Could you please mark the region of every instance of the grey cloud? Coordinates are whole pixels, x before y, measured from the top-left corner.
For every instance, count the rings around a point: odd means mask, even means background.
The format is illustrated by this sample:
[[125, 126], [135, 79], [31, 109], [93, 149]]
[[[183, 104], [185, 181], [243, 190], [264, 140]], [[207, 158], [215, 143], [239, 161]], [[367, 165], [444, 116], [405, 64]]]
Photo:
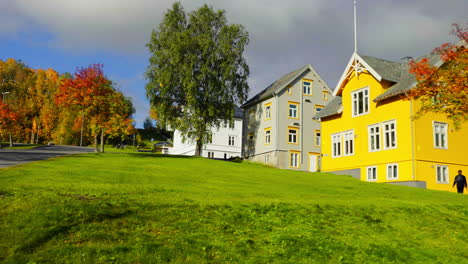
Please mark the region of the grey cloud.
[[[333, 89], [353, 51], [353, 0], [297, 0], [293, 1], [273, 0], [237, 0], [180, 0], [188, 12], [206, 3], [217, 9], [225, 9], [230, 22], [243, 24], [249, 32], [251, 41], [246, 53], [251, 69], [251, 95], [259, 91], [284, 74], [308, 63], [312, 64]], [[113, 52], [117, 54], [145, 54], [151, 30], [159, 24], [165, 12], [174, 1], [136, 0], [79, 0], [74, 1], [52, 0], [17, 0], [6, 5], [10, 13], [18, 17], [13, 20], [11, 30], [26, 25], [28, 21], [34, 21], [55, 35], [57, 39], [56, 45], [64, 49], [85, 51], [98, 49]], [[358, 48], [360, 53], [395, 60], [408, 55], [417, 56], [427, 52], [436, 46], [447, 41], [451, 22], [466, 23], [466, 12], [468, 5], [465, 0], [438, 1], [434, 0], [378, 0], [358, 0]]]

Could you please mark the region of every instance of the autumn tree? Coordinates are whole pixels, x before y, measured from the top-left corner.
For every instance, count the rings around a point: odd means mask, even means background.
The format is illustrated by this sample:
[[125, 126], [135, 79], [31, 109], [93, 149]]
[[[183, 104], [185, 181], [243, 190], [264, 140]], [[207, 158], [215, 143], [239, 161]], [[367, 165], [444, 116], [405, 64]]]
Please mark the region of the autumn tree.
[[10, 135], [10, 146], [12, 146], [11, 134], [17, 125], [16, 122], [18, 119], [18, 114], [13, 111], [11, 107], [10, 107], [1, 100], [0, 103], [0, 148], [2, 147], [1, 144], [4, 133]]
[[157, 114], [159, 123], [169, 125], [173, 128], [180, 130], [184, 138], [196, 139], [196, 150], [195, 155], [200, 156], [203, 145], [207, 142], [212, 127], [218, 127], [224, 122], [233, 122], [234, 106], [244, 102], [248, 94], [248, 87], [247, 80], [249, 73], [249, 68], [243, 56], [244, 50], [249, 41], [248, 34], [242, 25], [228, 24], [225, 12], [220, 10], [216, 11], [206, 5], [186, 15], [180, 2], [175, 2], [167, 12], [161, 24], [152, 33], [150, 41], [147, 45], [151, 54], [146, 74], [148, 81], [146, 88], [148, 97]]
[[[80, 114], [79, 119], [82, 132], [84, 130], [85, 116], [88, 127], [91, 131], [93, 139], [93, 144], [95, 152], [99, 152], [98, 141], [100, 135], [101, 147], [102, 152], [104, 149], [104, 138], [106, 134], [116, 134], [117, 132], [124, 133], [131, 128], [131, 121], [130, 117], [134, 111], [130, 99], [124, 97], [123, 94], [115, 90], [112, 86], [112, 82], [105, 77], [101, 64], [95, 64], [85, 68], [78, 68], [72, 79], [64, 79], [55, 98], [57, 105], [68, 108], [78, 107]], [[80, 146], [82, 141], [80, 139]]]
[[65, 79], [60, 86], [59, 91], [55, 96], [55, 100], [59, 106], [69, 108], [74, 107], [78, 107], [81, 113], [81, 134], [80, 145], [82, 145], [82, 135], [86, 116], [89, 121], [91, 127], [94, 140], [94, 148], [95, 152], [98, 152], [98, 136], [100, 132], [100, 125], [104, 122], [102, 119], [102, 112], [101, 112], [107, 103], [106, 98], [112, 91], [109, 80], [105, 78], [101, 64], [95, 64], [88, 67], [78, 68], [72, 79]]
[[408, 99], [418, 99], [421, 103], [421, 108], [417, 111], [417, 116], [430, 112], [440, 113], [444, 115], [453, 122], [455, 127], [459, 128], [461, 124], [467, 121], [468, 117], [468, 51], [467, 47], [468, 39], [468, 27], [463, 28], [457, 24], [453, 24], [454, 28], [452, 32], [460, 41], [456, 44], [452, 44], [446, 43], [434, 49], [433, 53], [439, 56], [442, 62], [435, 65], [430, 62], [428, 58], [424, 58], [419, 61], [410, 61], [410, 72], [415, 75], [417, 82], [416, 87], [412, 89], [408, 95]]

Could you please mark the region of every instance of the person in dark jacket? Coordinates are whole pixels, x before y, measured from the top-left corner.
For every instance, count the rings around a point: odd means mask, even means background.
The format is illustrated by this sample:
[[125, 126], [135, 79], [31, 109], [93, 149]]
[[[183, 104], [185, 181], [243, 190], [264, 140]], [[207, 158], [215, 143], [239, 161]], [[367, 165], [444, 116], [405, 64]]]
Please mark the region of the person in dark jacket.
[[458, 193], [462, 193], [463, 195], [463, 188], [467, 188], [468, 189], [467, 181], [465, 176], [463, 175], [462, 174], [462, 170], [458, 170], [458, 175], [455, 177], [454, 182], [452, 187], [454, 187], [456, 183], [457, 187], [457, 189]]

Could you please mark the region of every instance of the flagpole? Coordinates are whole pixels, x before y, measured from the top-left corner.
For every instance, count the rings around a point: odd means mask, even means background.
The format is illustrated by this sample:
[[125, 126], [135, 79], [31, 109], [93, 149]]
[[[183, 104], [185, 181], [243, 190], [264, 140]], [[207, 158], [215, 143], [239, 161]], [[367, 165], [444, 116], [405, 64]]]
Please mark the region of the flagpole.
[[356, 0], [352, 1], [354, 2], [354, 52], [357, 53], [357, 31], [356, 14]]

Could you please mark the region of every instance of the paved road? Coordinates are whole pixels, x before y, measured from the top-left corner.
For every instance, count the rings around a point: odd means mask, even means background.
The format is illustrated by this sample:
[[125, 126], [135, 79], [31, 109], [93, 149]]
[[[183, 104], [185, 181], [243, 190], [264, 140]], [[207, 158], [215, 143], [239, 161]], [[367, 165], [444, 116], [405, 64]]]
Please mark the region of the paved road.
[[54, 145], [52, 146], [43, 146], [32, 149], [0, 149], [0, 168], [12, 166], [19, 164], [51, 158], [66, 155], [84, 153], [93, 152], [92, 148], [85, 147], [69, 146], [64, 146]]

